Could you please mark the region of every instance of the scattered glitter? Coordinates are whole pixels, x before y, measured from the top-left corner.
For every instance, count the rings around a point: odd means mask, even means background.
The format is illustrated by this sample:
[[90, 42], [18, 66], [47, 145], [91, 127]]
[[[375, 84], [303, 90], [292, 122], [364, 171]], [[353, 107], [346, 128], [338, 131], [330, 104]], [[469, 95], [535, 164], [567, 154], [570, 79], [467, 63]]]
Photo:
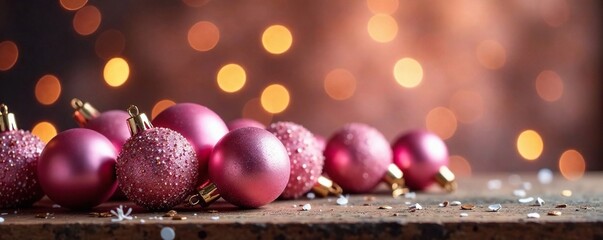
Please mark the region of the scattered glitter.
[[172, 220], [185, 220], [188, 218], [185, 216], [177, 215], [173, 215], [175, 216], [172, 216]]
[[415, 199], [416, 197], [416, 193], [414, 192], [409, 192], [405, 194], [404, 193], [404, 197], [408, 199]]
[[467, 213], [460, 213], [460, 217], [467, 217], [470, 215]]
[[0, 223], [3, 223], [5, 220], [3, 217], [0, 217]]
[[545, 202], [542, 198], [538, 197], [537, 198], [535, 204], [539, 206], [543, 206], [545, 203]]
[[493, 190], [497, 190], [501, 188], [502, 186], [502, 181], [498, 179], [492, 179], [494, 180], [489, 180], [487, 183], [488, 189]]
[[337, 204], [340, 205], [347, 205], [348, 203], [348, 198], [344, 197], [346, 196], [340, 195], [338, 199], [336, 201]]
[[62, 207], [58, 204], [54, 204], [53, 203], [52, 208], [60, 208]]
[[378, 209], [392, 209], [392, 207], [387, 205], [383, 205], [385, 206], [379, 206]]
[[551, 170], [546, 168], [544, 168], [538, 171], [538, 179], [541, 184], [550, 184], [553, 180], [553, 174]]
[[501, 204], [492, 204], [494, 205], [489, 205], [488, 207], [489, 211], [493, 212], [497, 212], [502, 208]]
[[423, 208], [419, 203], [416, 203], [408, 208], [411, 210], [422, 210]]
[[311, 199], [315, 199], [316, 195], [314, 194], [316, 193], [310, 192], [306, 194], [306, 198]]
[[563, 190], [561, 193], [561, 195], [567, 197], [571, 197], [572, 195], [572, 191], [570, 190]]
[[310, 204], [305, 204], [302, 206], [302, 210], [305, 211], [310, 211], [312, 207], [311, 206]]
[[517, 189], [513, 191], [513, 195], [517, 197], [525, 197], [526, 195], [526, 191], [522, 189]]
[[462, 203], [459, 201], [453, 201], [448, 205], [453, 206], [460, 206]]
[[35, 218], [41, 218], [46, 219], [51, 218], [55, 215], [52, 213], [47, 212], [45, 213], [39, 213], [35, 215]]
[[110, 220], [113, 222], [123, 221], [124, 219], [131, 220], [132, 220], [132, 216], [129, 215], [132, 213], [132, 208], [128, 208], [127, 212], [124, 213], [123, 206], [121, 205], [115, 209], [110, 211], [113, 215], [117, 217]]
[[475, 207], [475, 205], [471, 204], [463, 204], [461, 207], [462, 210], [473, 210]]
[[443, 201], [445, 202], [439, 203], [439, 207], [446, 207], [450, 204], [449, 203], [448, 201]]
[[522, 187], [526, 190], [531, 190], [532, 186], [533, 185], [529, 182], [523, 182]]
[[528, 213], [527, 216], [529, 218], [540, 218], [540, 214], [536, 213]]
[[554, 210], [556, 211], [552, 211], [548, 212], [548, 214], [546, 215], [553, 216], [558, 216], [562, 215], [562, 212], [558, 211]]
[[210, 219], [215, 221], [220, 219], [220, 217], [218, 216], [211, 216]]
[[558, 204], [560, 205], [556, 205], [555, 208], [565, 208], [569, 205], [565, 204]]
[[533, 197], [528, 197], [526, 198], [521, 198], [517, 200], [521, 203], [529, 203], [535, 200], [534, 199]]
[[174, 239], [176, 234], [175, 233], [174, 229], [170, 227], [165, 227], [161, 229], [160, 235], [163, 240], [172, 240]]
[[162, 216], [165, 217], [173, 217], [177, 215], [177, 211], [173, 210], [171, 210], [167, 212]]

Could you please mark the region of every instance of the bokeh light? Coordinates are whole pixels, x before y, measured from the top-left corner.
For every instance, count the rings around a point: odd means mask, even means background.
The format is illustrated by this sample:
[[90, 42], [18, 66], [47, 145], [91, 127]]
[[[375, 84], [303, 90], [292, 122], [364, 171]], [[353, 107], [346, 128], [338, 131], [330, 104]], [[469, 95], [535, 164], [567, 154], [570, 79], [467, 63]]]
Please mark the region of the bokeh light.
[[348, 71], [344, 69], [334, 69], [326, 75], [324, 82], [324, 89], [327, 94], [333, 99], [338, 100], [344, 100], [349, 98], [353, 96], [355, 92], [356, 88], [356, 80], [353, 74]]
[[289, 91], [282, 85], [278, 84], [272, 84], [265, 88], [262, 93], [260, 98], [261, 104], [265, 111], [270, 113], [275, 114], [282, 112], [288, 107], [290, 99]]
[[79, 9], [83, 7], [89, 1], [87, 0], [60, 0], [60, 3], [61, 5], [64, 9], [74, 11]]
[[566, 0], [548, 0], [546, 1], [540, 1], [539, 4], [541, 17], [543, 18], [543, 21], [552, 27], [558, 27], [562, 25], [569, 20], [570, 14], [570, 9]]
[[267, 126], [271, 123], [273, 116], [271, 113], [265, 111], [262, 106], [261, 102], [259, 98], [254, 98], [246, 102], [242, 110], [242, 118], [246, 118], [255, 120]]
[[498, 69], [504, 66], [506, 62], [506, 51], [504, 47], [498, 42], [493, 40], [485, 40], [478, 45], [476, 51], [476, 56], [479, 63], [486, 68], [493, 70]]
[[51, 139], [57, 135], [57, 130], [53, 124], [49, 122], [43, 121], [38, 123], [34, 126], [31, 133], [39, 137], [43, 142], [48, 143]]
[[289, 50], [292, 45], [293, 39], [292, 35], [289, 29], [282, 25], [272, 25], [265, 30], [262, 35], [262, 43], [266, 51], [272, 54], [281, 54]]
[[457, 155], [453, 155], [449, 157], [449, 163], [448, 168], [454, 173], [456, 177], [470, 177], [472, 174], [472, 169], [470, 163], [464, 157]]
[[517, 139], [517, 149], [520, 155], [527, 160], [536, 160], [542, 154], [544, 145], [541, 137], [536, 131], [532, 130], [526, 130], [521, 132]]
[[574, 149], [570, 149], [563, 152], [559, 159], [559, 169], [563, 177], [567, 178], [566, 179], [574, 181], [580, 179], [584, 174], [586, 167], [585, 159], [583, 157], [581, 153]]
[[79, 34], [84, 36], [89, 35], [93, 33], [97, 30], [100, 25], [101, 21], [101, 14], [99, 10], [95, 6], [89, 5], [82, 8], [75, 13], [73, 20], [73, 27], [75, 31]]
[[7, 41], [0, 42], [0, 71], [6, 71], [12, 68], [15, 64], [17, 60], [19, 55], [19, 51], [17, 45], [12, 41]]
[[165, 99], [158, 101], [153, 107], [151, 113], [152, 119], [153, 119], [164, 110], [176, 104], [175, 102], [169, 99]]
[[421, 64], [416, 60], [412, 58], [404, 58], [397, 61], [394, 66], [393, 73], [395, 80], [403, 87], [408, 88], [412, 88], [416, 87], [421, 83], [423, 76], [423, 70]]
[[183, 2], [187, 5], [191, 7], [201, 7], [211, 1], [209, 0], [183, 0]]
[[41, 77], [36, 84], [35, 89], [35, 95], [38, 102], [44, 105], [50, 105], [56, 102], [60, 96], [61, 90], [61, 84], [58, 78], [53, 75], [49, 74]]
[[232, 63], [224, 66], [218, 71], [216, 79], [219, 87], [222, 90], [229, 93], [233, 93], [238, 91], [242, 89], [246, 82], [246, 73], [243, 67], [237, 64]]
[[427, 129], [432, 132], [436, 134], [441, 138], [445, 140], [452, 137], [456, 131], [457, 127], [457, 121], [455, 116], [453, 112], [447, 108], [443, 107], [437, 107], [428, 112], [426, 117], [425, 124]]
[[392, 14], [397, 10], [399, 5], [399, 1], [397, 0], [367, 0], [367, 5], [370, 11], [375, 14]]
[[545, 70], [540, 73], [536, 79], [535, 84], [537, 93], [542, 99], [546, 101], [553, 102], [558, 100], [562, 97], [564, 89], [563, 81], [557, 73], [549, 70]]
[[116, 87], [123, 85], [127, 80], [129, 76], [130, 71], [129, 66], [126, 60], [122, 58], [111, 58], [106, 64], [104, 68], [103, 74], [105, 81], [109, 86]]
[[460, 122], [465, 123], [473, 123], [480, 119], [483, 114], [484, 110], [484, 103], [483, 99], [480, 94], [474, 91], [464, 90], [459, 90], [453, 94], [450, 100], [450, 107]]
[[188, 34], [188, 42], [191, 47], [196, 50], [201, 52], [208, 51], [212, 49], [216, 46], [219, 41], [220, 37], [220, 32], [218, 28], [214, 23], [207, 21], [201, 21], [196, 23], [189, 29]]
[[395, 19], [388, 15], [384, 14], [376, 14], [368, 20], [367, 29], [370, 37], [377, 42], [384, 43], [392, 41], [396, 37], [398, 30], [398, 25]]
[[95, 51], [98, 56], [103, 59], [109, 59], [121, 55], [125, 47], [125, 38], [123, 34], [119, 31], [114, 29], [110, 29], [100, 34], [95, 43]]

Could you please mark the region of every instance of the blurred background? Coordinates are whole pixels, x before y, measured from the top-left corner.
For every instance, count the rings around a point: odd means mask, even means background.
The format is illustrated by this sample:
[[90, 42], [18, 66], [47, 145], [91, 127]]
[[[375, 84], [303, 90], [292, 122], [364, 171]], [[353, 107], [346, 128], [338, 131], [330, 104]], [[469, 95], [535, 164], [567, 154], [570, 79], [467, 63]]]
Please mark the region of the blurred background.
[[578, 180], [587, 170], [603, 170], [601, 83], [601, 5], [599, 1], [531, 0], [497, 1], [458, 0], [452, 1], [361, 0], [256, 1], [178, 0], [166, 1], [104, 0], [70, 0], [36, 1], [0, 0], [0, 102], [6, 103], [16, 115], [20, 128], [29, 129], [47, 141], [58, 132], [77, 126], [72, 117], [71, 98], [77, 97], [92, 104], [99, 110], [126, 109], [131, 103], [153, 116], [163, 109], [177, 102], [195, 102], [211, 108], [227, 122], [244, 116], [265, 123], [284, 120], [300, 123], [315, 133], [327, 137], [347, 122], [363, 122], [376, 127], [391, 141], [408, 130], [422, 128], [435, 132], [445, 140], [450, 149], [452, 169], [460, 176], [489, 171], [532, 171], [545, 168], [560, 172], [568, 180]]

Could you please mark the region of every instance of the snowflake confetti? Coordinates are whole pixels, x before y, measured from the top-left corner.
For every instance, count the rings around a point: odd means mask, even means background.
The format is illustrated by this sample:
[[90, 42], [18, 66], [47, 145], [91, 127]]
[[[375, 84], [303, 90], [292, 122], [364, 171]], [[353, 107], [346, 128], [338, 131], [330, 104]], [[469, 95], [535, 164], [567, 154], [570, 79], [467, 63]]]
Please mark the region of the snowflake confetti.
[[517, 200], [521, 203], [529, 203], [535, 200], [534, 199], [533, 197], [528, 197], [526, 198], [521, 198]]
[[492, 204], [494, 205], [489, 205], [488, 207], [489, 211], [493, 212], [497, 212], [502, 208], [501, 204]]
[[537, 198], [535, 204], [539, 206], [543, 206], [545, 203], [545, 202], [542, 198], [538, 197]]
[[125, 220], [132, 220], [133, 218], [133, 217], [129, 215], [132, 213], [132, 208], [128, 208], [127, 212], [124, 213], [123, 205], [121, 205], [115, 209], [110, 211], [113, 215], [117, 217], [110, 220], [113, 222], [117, 222]]
[[338, 199], [336, 201], [337, 204], [340, 205], [347, 205], [348, 203], [348, 198], [342, 195], [340, 195]]
[[540, 214], [536, 213], [528, 213], [527, 216], [529, 218], [540, 218]]
[[310, 211], [312, 208], [310, 204], [305, 204], [302, 206], [302, 210], [305, 211]]

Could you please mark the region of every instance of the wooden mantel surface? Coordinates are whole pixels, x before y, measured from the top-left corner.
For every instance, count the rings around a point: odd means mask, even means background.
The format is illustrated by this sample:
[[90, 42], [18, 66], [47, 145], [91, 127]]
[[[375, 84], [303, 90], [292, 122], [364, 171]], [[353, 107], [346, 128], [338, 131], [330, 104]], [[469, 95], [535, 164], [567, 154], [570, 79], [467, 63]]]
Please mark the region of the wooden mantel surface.
[[[86, 212], [75, 212], [56, 206], [46, 198], [28, 209], [1, 209], [0, 215], [4, 220], [0, 225], [0, 239], [161, 239], [161, 229], [170, 228], [174, 231], [176, 239], [351, 239], [417, 238], [428, 239], [603, 239], [603, 173], [588, 173], [579, 181], [568, 181], [556, 175], [552, 183], [544, 185], [539, 182], [534, 173], [521, 174], [521, 181], [509, 174], [492, 174], [483, 174], [459, 180], [459, 190], [450, 194], [435, 190], [416, 194], [415, 198], [393, 198], [383, 189], [372, 194], [350, 195], [348, 205], [338, 205], [335, 197], [311, 200], [305, 197], [297, 200], [277, 201], [262, 208], [242, 210], [223, 202], [218, 202], [207, 209], [196, 207], [181, 207], [175, 209], [185, 220], [173, 220], [169, 217], [162, 217], [166, 212], [147, 212], [129, 202], [109, 202]], [[104, 212], [115, 208], [121, 204], [133, 210], [134, 219], [112, 223], [111, 218], [90, 217], [89, 212]], [[526, 197], [541, 197], [546, 203], [542, 206], [518, 202], [519, 197], [513, 194], [514, 190], [524, 188], [525, 182], [529, 183]], [[458, 201], [476, 206], [473, 210], [461, 210], [460, 206], [439, 207], [443, 201]], [[490, 189], [487, 182], [497, 179], [502, 183], [501, 189]], [[492, 204], [501, 204], [502, 208], [497, 212], [488, 212], [488, 206]], [[424, 209], [412, 211], [408, 207], [418, 202]], [[52, 213], [50, 218], [36, 218], [37, 214]], [[547, 216], [550, 211], [561, 211], [561, 216]], [[541, 218], [528, 218], [527, 213], [539, 213]], [[311, 209], [307, 212], [302, 210], [303, 204], [311, 204]], [[570, 190], [572, 195], [568, 197], [561, 194], [563, 190]], [[555, 208], [561, 204], [566, 204], [567, 208]], [[378, 209], [382, 206], [390, 206], [392, 209]], [[468, 213], [467, 217], [461, 217], [460, 213]]]

